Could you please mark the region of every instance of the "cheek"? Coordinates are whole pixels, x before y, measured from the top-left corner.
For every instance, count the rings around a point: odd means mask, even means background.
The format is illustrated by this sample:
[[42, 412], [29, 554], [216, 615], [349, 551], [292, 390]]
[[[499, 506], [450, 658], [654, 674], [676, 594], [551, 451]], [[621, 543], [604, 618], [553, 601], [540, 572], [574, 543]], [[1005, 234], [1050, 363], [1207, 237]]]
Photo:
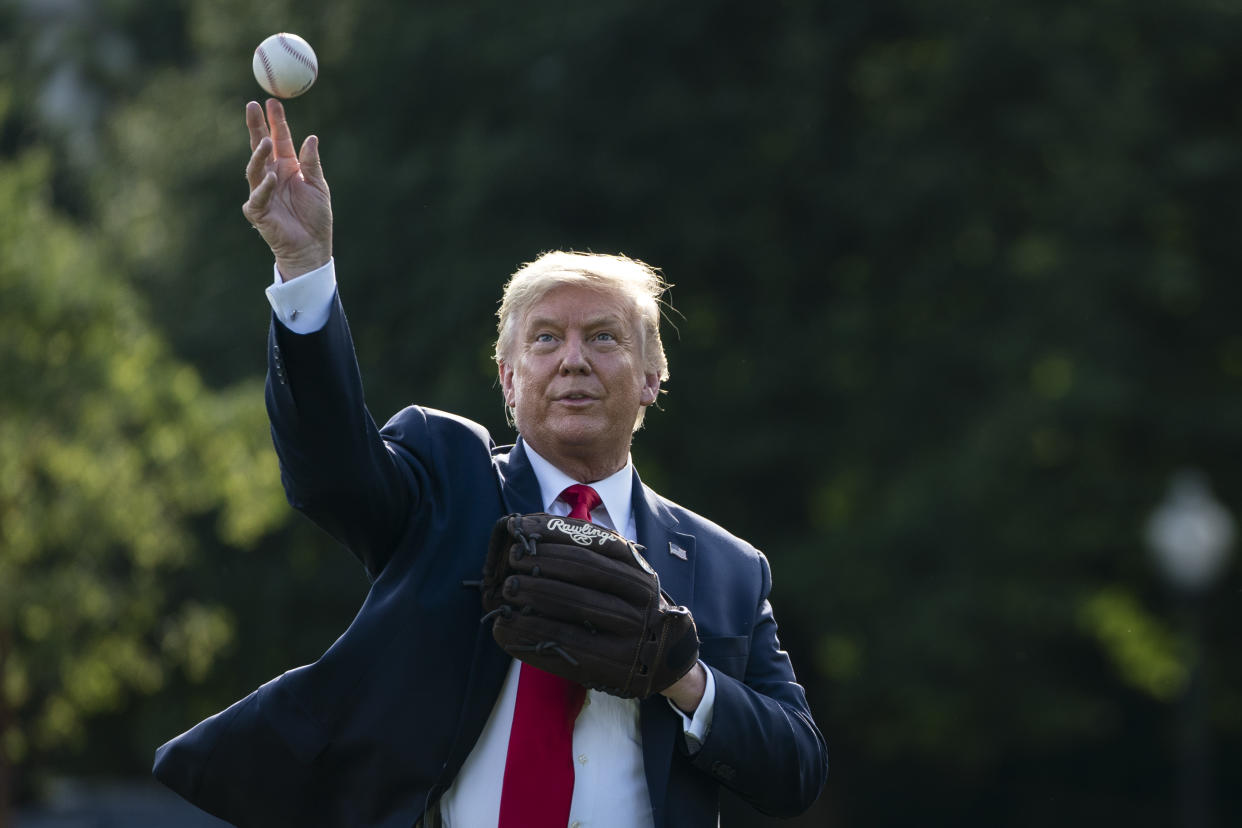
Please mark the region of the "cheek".
[[528, 404], [537, 397], [537, 389], [535, 381], [527, 374], [515, 374], [510, 384], [509, 397], [513, 406]]

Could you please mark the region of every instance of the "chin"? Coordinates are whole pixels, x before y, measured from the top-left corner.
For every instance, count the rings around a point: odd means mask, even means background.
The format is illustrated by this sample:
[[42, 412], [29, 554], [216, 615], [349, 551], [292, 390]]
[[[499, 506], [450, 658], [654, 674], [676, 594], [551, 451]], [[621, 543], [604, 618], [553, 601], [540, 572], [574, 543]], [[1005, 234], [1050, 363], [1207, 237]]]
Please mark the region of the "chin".
[[581, 448], [596, 445], [607, 441], [609, 430], [598, 423], [579, 417], [558, 418], [545, 433], [556, 443], [566, 448]]
[[552, 434], [553, 440], [560, 446], [567, 448], [582, 448], [600, 444], [602, 435], [596, 430], [568, 427], [555, 429]]

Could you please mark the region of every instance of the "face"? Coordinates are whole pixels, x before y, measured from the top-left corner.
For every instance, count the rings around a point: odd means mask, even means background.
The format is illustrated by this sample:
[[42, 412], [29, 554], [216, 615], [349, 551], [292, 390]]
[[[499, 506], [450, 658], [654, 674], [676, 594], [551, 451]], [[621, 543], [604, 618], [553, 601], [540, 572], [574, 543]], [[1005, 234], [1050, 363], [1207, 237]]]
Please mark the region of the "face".
[[609, 473], [624, 465], [638, 411], [656, 400], [659, 388], [659, 375], [643, 373], [642, 342], [631, 307], [621, 298], [606, 291], [579, 285], [564, 285], [552, 289], [530, 308], [520, 326], [511, 364], [500, 364], [500, 376], [506, 404], [513, 410], [518, 431], [538, 453], [564, 468], [562, 461], [570, 458], [596, 466], [614, 466]]

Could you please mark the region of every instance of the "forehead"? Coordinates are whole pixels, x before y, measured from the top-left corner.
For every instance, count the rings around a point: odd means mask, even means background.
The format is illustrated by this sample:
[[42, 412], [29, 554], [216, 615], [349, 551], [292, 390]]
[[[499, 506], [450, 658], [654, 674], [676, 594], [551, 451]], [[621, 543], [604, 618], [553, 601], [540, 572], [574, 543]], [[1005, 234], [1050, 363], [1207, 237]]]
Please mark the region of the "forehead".
[[632, 301], [618, 291], [590, 285], [570, 283], [553, 286], [531, 305], [524, 316], [524, 327], [541, 324], [581, 325], [605, 321], [616, 321], [630, 326], [635, 312]]

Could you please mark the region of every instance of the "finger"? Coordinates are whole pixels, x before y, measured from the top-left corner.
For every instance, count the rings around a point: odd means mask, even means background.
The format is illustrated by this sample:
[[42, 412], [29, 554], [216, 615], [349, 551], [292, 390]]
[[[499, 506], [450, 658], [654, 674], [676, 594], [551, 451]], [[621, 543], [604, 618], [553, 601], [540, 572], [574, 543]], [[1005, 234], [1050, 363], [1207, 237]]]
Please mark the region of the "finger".
[[[630, 663], [619, 664], [608, 655], [632, 650], [632, 645], [622, 639], [603, 633], [591, 635], [578, 628], [568, 628], [563, 624], [531, 616], [522, 618], [523, 627], [518, 628], [508, 621], [498, 620], [493, 630], [493, 637], [509, 655], [538, 668], [576, 682], [599, 688], [609, 688], [608, 692], [622, 696], [633, 696], [646, 690], [636, 686]], [[590, 636], [590, 646], [583, 646], [586, 636]]]
[[277, 160], [296, 157], [295, 148], [283, 106], [277, 98], [268, 98], [267, 103], [267, 114]]
[[246, 177], [252, 190], [258, 187], [266, 174], [266, 167], [272, 152], [272, 141], [267, 135], [260, 139], [246, 167]]
[[305, 139], [299, 154], [299, 162], [304, 176], [307, 180], [319, 185], [326, 185], [318, 149], [318, 138], [312, 134]]
[[256, 149], [261, 139], [269, 134], [265, 117], [261, 107], [256, 101], [249, 101], [246, 106], [246, 123], [249, 131], [250, 145], [252, 152]]
[[510, 559], [509, 567], [512, 572], [519, 574], [529, 573], [577, 585], [583, 588], [620, 596], [638, 605], [646, 605], [656, 588], [655, 578], [634, 567], [625, 565], [600, 555], [585, 552], [582, 548], [555, 544], [541, 544], [537, 555]]
[[243, 213], [252, 223], [265, 212], [275, 188], [277, 178], [275, 173], [269, 171], [258, 185], [251, 192], [248, 200], [243, 207]]
[[[637, 606], [623, 598], [606, 593], [592, 592], [573, 585], [536, 577], [511, 576], [505, 583], [503, 591], [504, 601], [519, 611], [528, 606], [537, 615], [572, 625], [618, 633], [631, 633], [637, 638], [645, 626], [645, 606]], [[521, 616], [506, 622], [518, 628], [531, 616]]]

